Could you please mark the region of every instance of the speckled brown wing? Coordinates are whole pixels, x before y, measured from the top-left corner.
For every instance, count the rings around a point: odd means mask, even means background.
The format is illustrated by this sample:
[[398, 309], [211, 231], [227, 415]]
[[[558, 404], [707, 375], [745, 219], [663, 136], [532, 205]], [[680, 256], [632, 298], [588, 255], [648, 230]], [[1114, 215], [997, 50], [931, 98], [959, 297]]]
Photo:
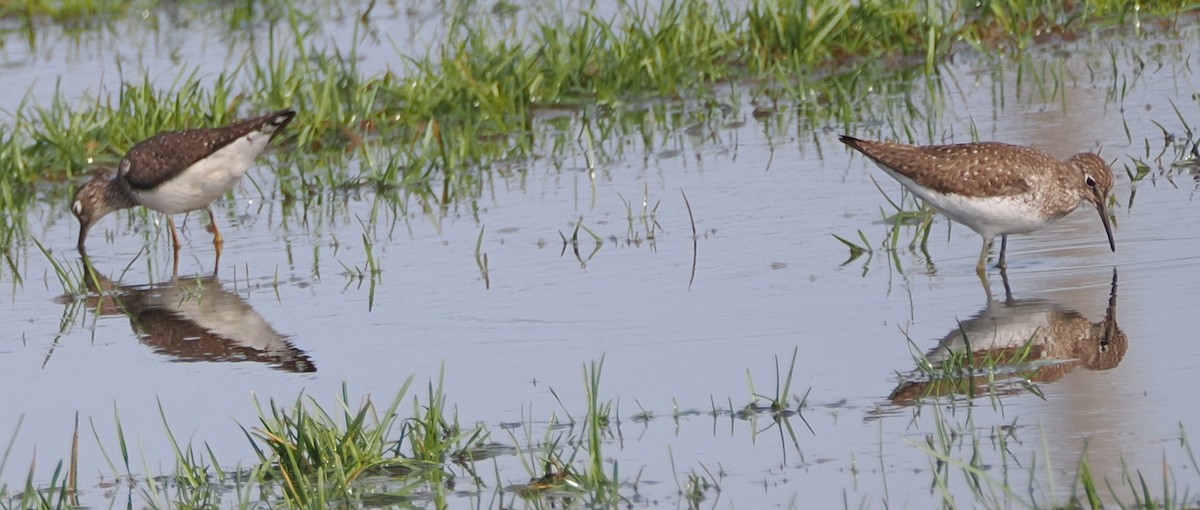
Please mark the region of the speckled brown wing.
[[273, 136], [281, 131], [295, 115], [292, 110], [283, 110], [218, 128], [192, 129], [161, 133], [138, 143], [126, 153], [119, 167], [119, 171], [132, 189], [139, 190], [149, 190], [174, 177], [197, 162], [238, 139], [254, 131], [262, 130], [269, 125]]
[[1062, 162], [1032, 148], [992, 142], [931, 146], [913, 146], [884, 142], [870, 142], [846, 136], [840, 140], [879, 164], [887, 167], [938, 193], [977, 197], [1023, 194], [1031, 189], [1030, 175], [1044, 174]]

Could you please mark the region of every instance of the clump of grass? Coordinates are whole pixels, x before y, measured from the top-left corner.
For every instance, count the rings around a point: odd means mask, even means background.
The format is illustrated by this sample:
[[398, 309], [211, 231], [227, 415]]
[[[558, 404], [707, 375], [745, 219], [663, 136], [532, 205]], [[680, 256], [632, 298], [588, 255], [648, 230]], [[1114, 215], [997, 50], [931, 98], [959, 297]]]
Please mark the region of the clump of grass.
[[[885, 245], [895, 267], [900, 268], [898, 249], [905, 244], [901, 239], [902, 233], [911, 230], [912, 234], [907, 244], [908, 249], [925, 251], [937, 211], [929, 205], [917, 200], [907, 189], [901, 188], [899, 200], [894, 199], [884, 190], [882, 185], [872, 176], [872, 183], [890, 206], [890, 211], [880, 208], [881, 221], [888, 226]], [[864, 252], [870, 255], [864, 265], [863, 274], [866, 274], [873, 250], [865, 235], [860, 229], [857, 235], [862, 244], [857, 243], [847, 238], [834, 234], [833, 237], [849, 249], [849, 257], [842, 265], [848, 264], [859, 258]]]
[[[611, 438], [611, 429], [618, 420], [613, 417], [614, 409], [612, 401], [602, 401], [599, 395], [601, 375], [604, 362], [603, 358], [585, 365], [583, 372], [585, 396], [585, 415], [579, 420], [570, 417], [570, 428], [573, 433], [576, 426], [582, 427], [577, 436], [564, 437], [561, 433], [550, 437], [550, 429], [542, 448], [532, 463], [522, 457], [522, 463], [531, 476], [529, 483], [514, 486], [510, 488], [524, 497], [539, 500], [547, 497], [558, 498], [570, 495], [584, 500], [595, 506], [612, 506], [626, 503], [627, 499], [620, 494], [621, 484], [619, 465], [613, 460], [610, 471], [606, 466], [604, 455], [604, 443]], [[582, 465], [578, 465], [574, 459], [583, 455]], [[567, 451], [564, 445], [570, 445], [574, 448]]]
[[98, 16], [110, 17], [126, 13], [134, 2], [127, 0], [76, 0], [50, 1], [37, 0], [22, 2], [6, 2], [0, 5], [0, 19], [9, 18], [21, 18], [25, 23], [30, 23], [39, 18], [49, 18], [55, 22], [67, 24], [79, 23]]
[[[794, 416], [799, 417], [811, 434], [816, 434], [801, 411], [808, 406], [808, 394], [811, 388], [802, 396], [796, 396], [792, 394], [791, 386], [799, 347], [793, 349], [793, 355], [786, 376], [781, 375], [778, 356], [775, 357], [775, 392], [773, 396], [762, 394], [755, 390], [751, 373], [747, 369], [747, 380], [750, 388], [751, 402], [736, 411], [731, 411], [731, 416], [755, 422], [760, 414], [771, 417], [771, 423], [764, 431], [772, 427], [778, 428], [781, 446], [788, 442], [803, 457], [797, 436], [791, 420]], [[769, 401], [767, 405], [760, 404], [761, 400]]]
[[591, 362], [584, 370], [584, 380], [586, 412], [583, 422], [583, 434], [585, 438], [588, 466], [583, 479], [585, 485], [600, 503], [616, 504], [620, 501], [618, 490], [619, 471], [617, 463], [613, 462], [611, 475], [605, 472], [603, 453], [604, 433], [612, 423], [612, 403], [599, 398], [600, 380], [605, 358], [601, 357], [599, 361]]
[[[454, 475], [445, 471], [450, 463], [471, 464], [474, 452], [484, 450], [485, 433], [480, 427], [464, 429], [446, 411], [441, 379], [429, 386], [427, 403], [414, 398], [412, 418], [401, 419], [398, 410], [411, 382], [410, 376], [387, 408], [380, 412], [368, 398], [356, 410], [349, 405], [349, 395], [344, 385], [337, 412], [332, 415], [314, 401], [305, 402], [302, 395], [289, 410], [271, 402], [266, 410], [260, 409], [260, 426], [250, 431], [243, 430], [252, 443], [264, 469], [260, 483], [277, 483], [289, 504], [307, 507], [324, 507], [332, 501], [345, 501], [370, 493], [374, 501], [383, 502], [412, 497], [411, 492], [424, 485], [439, 493]], [[389, 484], [382, 493], [370, 488], [378, 482], [366, 482], [368, 478], [402, 480], [398, 486]]]
[[[600, 251], [604, 244], [603, 239], [584, 224], [584, 220], [581, 216], [579, 220], [575, 225], [572, 234], [569, 238], [560, 231], [560, 236], [563, 242], [561, 256], [565, 256], [568, 247], [570, 247], [575, 257], [580, 263], [581, 267], [586, 268], [587, 263]], [[590, 252], [585, 253], [580, 250], [581, 241], [579, 236], [581, 231], [590, 236], [593, 242], [593, 248]]]
[[849, 249], [849, 257], [840, 265], [844, 266], [859, 258], [865, 252], [868, 256], [866, 263], [864, 263], [864, 276], [865, 274], [866, 266], [870, 261], [873, 254], [873, 250], [870, 243], [861, 229], [857, 231], [858, 238], [862, 245], [832, 233], [833, 237], [844, 245]]
[[706, 499], [706, 494], [711, 491], [720, 492], [720, 486], [708, 471], [703, 474], [697, 473], [694, 469], [688, 473], [684, 488], [681, 493], [685, 501], [687, 501], [689, 508], [699, 508], [699, 504]]
[[[514, 450], [522, 466], [530, 477], [528, 482], [509, 486], [505, 489], [529, 500], [563, 499], [572, 498], [581, 486], [578, 480], [583, 477], [568, 459], [564, 462], [563, 457], [567, 440], [562, 433], [549, 426], [546, 430], [540, 443], [534, 441], [530, 420], [524, 420], [522, 426], [524, 433], [523, 442], [515, 436], [512, 428], [506, 428], [514, 444]], [[541, 446], [524, 448], [521, 444]], [[579, 450], [577, 447], [571, 455]]]
[[[775, 390], [774, 395], [766, 395], [755, 391], [752, 374], [747, 369], [747, 380], [750, 388], [751, 402], [747, 404], [746, 409], [755, 410], [766, 410], [772, 413], [789, 415], [798, 412], [806, 403], [806, 397], [797, 399], [796, 411], [791, 409], [791, 402], [794, 397], [791, 392], [791, 386], [799, 350], [797, 346], [793, 351], [793, 355], [786, 376], [781, 373], [778, 356], [775, 357]], [[767, 400], [769, 405], [763, 406], [759, 404], [760, 400]]]
[[623, 196], [618, 194], [625, 207], [627, 215], [627, 222], [626, 243], [639, 247], [643, 241], [647, 242], [652, 250], [657, 237], [657, 233], [662, 229], [658, 222], [656, 216], [661, 200], [656, 200], [651, 208], [650, 203], [648, 184], [645, 184], [639, 212], [635, 213], [633, 204]]
[[462, 462], [472, 457], [470, 452], [480, 447], [487, 436], [481, 427], [464, 429], [459, 424], [456, 416], [447, 414], [445, 397], [442, 391], [442, 373], [436, 385], [432, 383], [428, 387], [427, 403], [423, 406], [415, 398], [413, 404], [413, 417], [404, 421], [401, 430], [402, 436], [407, 439], [412, 453], [412, 459], [428, 466], [443, 466], [451, 462]]
[[961, 34], [962, 39], [973, 45], [994, 49], [1008, 48], [1017, 51], [1022, 51], [1033, 45], [1054, 39], [1074, 39], [1091, 24], [1133, 24], [1136, 28], [1143, 21], [1142, 16], [1152, 17], [1166, 13], [1181, 13], [1188, 9], [1187, 2], [1177, 1], [1157, 2], [1153, 5], [1117, 0], [1096, 0], [1075, 3], [1072, 8], [1064, 10], [1046, 3], [1023, 0], [988, 0], [980, 2], [961, 2], [960, 7], [965, 17], [964, 29]]
[[420, 466], [398, 452], [399, 442], [390, 437], [398, 416], [396, 412], [411, 382], [410, 376], [390, 405], [380, 415], [369, 398], [356, 409], [351, 408], [349, 395], [345, 385], [338, 406], [340, 410], [332, 416], [313, 400], [306, 404], [303, 395], [297, 399], [290, 410], [279, 406], [272, 399], [265, 411], [259, 404], [260, 426], [251, 431], [243, 430], [253, 446], [262, 464], [272, 466], [269, 476], [278, 480], [287, 500], [301, 506], [311, 506], [315, 503], [325, 504], [331, 500], [356, 491], [355, 481], [369, 474], [404, 474]]
[[[46, 485], [36, 485], [33, 478], [37, 470], [36, 459], [31, 462], [22, 492], [12, 495], [8, 486], [0, 481], [0, 509], [56, 509], [75, 508], [79, 506], [78, 491], [78, 415], [75, 417], [75, 431], [72, 437], [69, 463], [57, 462], [50, 478]], [[3, 455], [0, 459], [0, 478], [2, 476], [16, 438], [24, 418], [22, 414], [18, 419]]]
[[846, 3], [842, 2], [818, 2], [802, 3], [761, 0], [752, 2], [746, 13], [748, 38], [746, 37], [751, 69], [792, 70], [798, 67], [834, 66], [848, 59], [871, 58], [887, 55], [893, 60], [914, 56], [927, 56], [931, 65], [950, 49], [946, 42], [955, 29], [940, 7], [917, 1], [904, 1], [888, 6], [875, 2]]
[[[695, 509], [699, 508], [700, 503], [707, 499], [707, 494], [711, 491], [720, 492], [721, 488], [717, 478], [704, 465], [700, 464], [704, 474], [697, 473], [694, 468], [688, 473], [683, 484], [679, 482], [677, 474], [675, 480], [678, 495], [688, 504], [688, 509]], [[672, 473], [676, 473], [674, 458], [669, 448], [668, 450]]]
[[901, 245], [900, 238], [902, 227], [915, 227], [912, 238], [908, 244], [909, 250], [918, 247], [925, 248], [930, 234], [933, 219], [936, 215], [936, 210], [927, 204], [919, 201], [906, 189], [902, 188], [900, 200], [893, 200], [872, 176], [872, 181], [876, 188], [885, 198], [892, 209], [890, 215], [881, 208], [880, 213], [885, 223], [891, 226], [888, 245], [893, 252]]

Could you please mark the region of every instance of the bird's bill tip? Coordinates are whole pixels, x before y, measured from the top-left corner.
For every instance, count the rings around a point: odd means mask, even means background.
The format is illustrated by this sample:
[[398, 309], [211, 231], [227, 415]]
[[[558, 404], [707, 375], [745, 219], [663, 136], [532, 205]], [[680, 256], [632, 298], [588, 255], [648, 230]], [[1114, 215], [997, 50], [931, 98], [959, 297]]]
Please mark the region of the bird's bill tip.
[[1107, 237], [1111, 251], [1115, 252], [1115, 240], [1111, 224], [1106, 207], [1101, 206], [1096, 209], [1098, 209]]

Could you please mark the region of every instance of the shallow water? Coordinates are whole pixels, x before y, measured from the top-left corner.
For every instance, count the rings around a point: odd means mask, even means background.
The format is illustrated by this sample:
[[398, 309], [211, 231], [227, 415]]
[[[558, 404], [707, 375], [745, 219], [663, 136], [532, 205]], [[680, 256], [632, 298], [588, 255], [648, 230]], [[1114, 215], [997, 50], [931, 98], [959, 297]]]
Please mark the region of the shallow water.
[[[937, 103], [916, 84], [912, 97], [933, 122], [879, 116], [880, 105], [865, 105], [860, 136], [894, 138], [888, 122], [934, 127], [933, 141], [967, 141], [975, 128], [980, 138], [1035, 145], [1058, 156], [1099, 148], [1116, 169], [1117, 253], [1110, 253], [1095, 211], [1082, 209], [1040, 232], [1010, 238], [1007, 275], [1015, 303], [1005, 303], [1002, 279], [993, 268], [986, 293], [974, 273], [979, 237], [938, 217], [925, 252], [901, 248], [893, 261], [881, 246], [889, 227], [878, 219], [889, 206], [871, 180], [897, 199], [899, 186], [837, 142], [838, 129], [798, 135], [795, 121], [755, 120], [745, 102], [708, 137], [683, 128], [662, 133], [660, 146], [643, 151], [640, 135], [610, 143], [624, 148], [592, 159], [580, 149], [559, 158], [534, 159], [493, 175], [476, 211], [466, 204], [428, 215], [417, 197], [375, 213], [376, 195], [340, 194], [304, 208], [261, 197], [247, 184], [215, 208], [227, 243], [218, 268], [201, 218], [183, 221], [182, 281], [172, 284], [166, 227], [122, 212], [94, 227], [88, 250], [100, 275], [128, 289], [115, 304], [66, 300], [50, 262], [31, 241], [13, 248], [19, 274], [0, 270], [0, 375], [5, 435], [23, 418], [3, 481], [21, 487], [27, 461], [36, 457], [43, 482], [54, 462], [67, 456], [76, 412], [84, 423], [80, 455], [84, 500], [100, 506], [129, 496], [104, 485], [112, 476], [89, 429], [115, 455], [114, 410], [150, 474], [169, 472], [174, 461], [159, 417], [159, 402], [175, 437], [206, 444], [229, 466], [254, 460], [238, 424], [255, 424], [253, 397], [290, 402], [302, 392], [331, 407], [344, 382], [352, 394], [387, 402], [411, 374], [419, 396], [444, 367], [446, 396], [463, 424], [480, 422], [499, 443], [512, 443], [499, 426], [583, 414], [583, 365], [604, 358], [601, 397], [619, 403], [621, 439], [606, 443], [605, 457], [617, 462], [647, 504], [678, 500], [675, 481], [704, 468], [723, 475], [703, 507], [928, 507], [940, 501], [926, 444], [941, 420], [976, 434], [987, 473], [1025, 491], [1032, 468], [1041, 502], [1066, 500], [1085, 443], [1094, 474], [1118, 484], [1125, 464], [1160, 488], [1164, 458], [1180, 484], [1195, 488], [1197, 479], [1177, 439], [1200, 432], [1191, 396], [1200, 350], [1190, 342], [1200, 269], [1191, 220], [1196, 187], [1189, 173], [1155, 167], [1152, 179], [1130, 184], [1122, 166], [1163, 141], [1155, 122], [1182, 136], [1181, 119], [1196, 120], [1198, 80], [1182, 57], [1199, 39], [1194, 28], [1182, 34], [1090, 40], [1032, 54], [1018, 86], [1017, 67], [961, 58], [947, 67]], [[1029, 328], [1114, 323], [1127, 340], [1100, 363], [1030, 360], [1041, 399], [1018, 384], [1004, 384], [1002, 396], [915, 407], [888, 397], [914, 375], [915, 360], [976, 316]], [[758, 394], [775, 395], [777, 363], [785, 373], [797, 349], [792, 394], [808, 397], [803, 420], [791, 418], [796, 444], [765, 416], [753, 421], [706, 415], [713, 407], [738, 408], [752, 401], [749, 375]], [[49, 248], [55, 261], [80, 271], [74, 248], [77, 227], [63, 202], [29, 210], [30, 235]], [[3, 86], [17, 89], [55, 79], [58, 67], [25, 68]], [[855, 239], [860, 228], [877, 251], [844, 264], [848, 250], [830, 234]], [[525, 483], [530, 476], [515, 459], [501, 456], [498, 485]], [[603, 243], [581, 232], [578, 256], [561, 242], [581, 220]], [[966, 507], [974, 500], [957, 470], [950, 493]], [[1062, 332], [1054, 340], [1085, 344], [1080, 353], [1096, 343], [1088, 334]], [[949, 454], [967, 462], [973, 443], [959, 435]], [[1060, 89], [1037, 81], [1039, 68], [1062, 74]], [[271, 189], [267, 158], [252, 174], [263, 189]], [[369, 254], [381, 270], [375, 278], [356, 276]], [[488, 267], [485, 280], [475, 254], [480, 232]], [[659, 417], [643, 424], [629, 418], [644, 409]], [[1010, 431], [1002, 458], [996, 431]], [[474, 496], [461, 496], [450, 504], [475, 507]], [[1123, 102], [1109, 101], [1113, 87], [1126, 89]], [[217, 334], [211, 324], [238, 325]]]

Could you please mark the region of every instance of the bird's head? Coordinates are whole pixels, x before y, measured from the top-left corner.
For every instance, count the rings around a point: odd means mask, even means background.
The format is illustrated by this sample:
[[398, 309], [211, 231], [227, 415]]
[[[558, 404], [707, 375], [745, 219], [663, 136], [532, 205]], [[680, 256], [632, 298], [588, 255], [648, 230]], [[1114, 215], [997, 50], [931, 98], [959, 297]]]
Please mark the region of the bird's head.
[[1088, 152], [1074, 155], [1066, 161], [1078, 170], [1086, 191], [1082, 193], [1082, 198], [1095, 206], [1101, 217], [1112, 250], [1115, 251], [1115, 243], [1108, 213], [1108, 202], [1114, 183], [1114, 175], [1107, 163], [1096, 154]]
[[77, 247], [81, 253], [85, 251], [85, 242], [90, 228], [101, 218], [118, 209], [109, 197], [113, 194], [113, 182], [101, 174], [97, 175], [83, 185], [76, 191], [71, 208], [72, 212], [80, 223], [80, 230]]

